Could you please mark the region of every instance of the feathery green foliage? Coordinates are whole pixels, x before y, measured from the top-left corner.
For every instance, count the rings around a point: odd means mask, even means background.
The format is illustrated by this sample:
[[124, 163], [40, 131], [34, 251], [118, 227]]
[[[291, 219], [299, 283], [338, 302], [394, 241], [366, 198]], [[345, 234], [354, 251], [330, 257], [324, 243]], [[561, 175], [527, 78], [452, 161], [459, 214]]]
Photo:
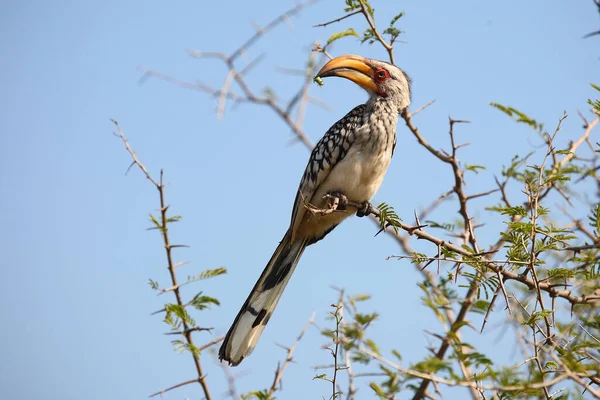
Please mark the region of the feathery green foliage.
[[395, 233], [397, 234], [398, 230], [401, 226], [401, 220], [396, 212], [392, 206], [390, 206], [384, 202], [377, 206], [379, 213], [378, 217], [380, 221], [381, 230], [385, 230], [386, 228], [391, 226]]
[[359, 38], [360, 36], [355, 32], [353, 28], [347, 28], [346, 30], [335, 33], [330, 36], [326, 43], [326, 45], [330, 45], [332, 43], [340, 39], [345, 37], [352, 36]]

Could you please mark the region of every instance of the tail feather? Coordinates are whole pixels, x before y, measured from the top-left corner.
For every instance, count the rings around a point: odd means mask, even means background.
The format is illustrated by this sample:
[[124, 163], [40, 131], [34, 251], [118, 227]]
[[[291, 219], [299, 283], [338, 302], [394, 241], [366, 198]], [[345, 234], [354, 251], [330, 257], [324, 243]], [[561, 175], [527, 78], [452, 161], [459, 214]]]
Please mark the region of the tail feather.
[[224, 340], [219, 351], [219, 359], [228, 361], [232, 365], [238, 365], [243, 359], [251, 354], [272, 314], [307, 244], [307, 240], [297, 240], [291, 243], [291, 235], [288, 231], [274, 253], [235, 319]]

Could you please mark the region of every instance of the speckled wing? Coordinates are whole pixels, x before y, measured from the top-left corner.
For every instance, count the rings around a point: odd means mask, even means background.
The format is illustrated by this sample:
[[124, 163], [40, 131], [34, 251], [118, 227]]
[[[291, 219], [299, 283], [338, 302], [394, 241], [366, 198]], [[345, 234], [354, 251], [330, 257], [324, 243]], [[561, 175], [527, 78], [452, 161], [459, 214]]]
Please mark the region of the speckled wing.
[[363, 117], [366, 105], [362, 104], [352, 110], [329, 129], [312, 150], [308, 163], [301, 180], [292, 211], [291, 225], [292, 241], [294, 240], [298, 226], [302, 220], [306, 210], [305, 204], [312, 204], [312, 198], [314, 194], [336, 164], [344, 158], [356, 137], [355, 130], [363, 124]]

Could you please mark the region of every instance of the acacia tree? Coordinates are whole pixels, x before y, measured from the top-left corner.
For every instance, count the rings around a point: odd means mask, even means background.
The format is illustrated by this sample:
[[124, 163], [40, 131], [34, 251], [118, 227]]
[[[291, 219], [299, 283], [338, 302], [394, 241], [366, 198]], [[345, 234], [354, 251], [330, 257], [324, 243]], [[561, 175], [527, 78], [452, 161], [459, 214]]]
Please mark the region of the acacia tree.
[[[372, 211], [372, 221], [397, 241], [401, 259], [409, 260], [421, 274], [422, 304], [439, 319], [440, 329], [430, 333], [434, 344], [430, 355], [417, 362], [403, 363], [400, 349], [382, 349], [369, 336], [369, 327], [380, 315], [361, 311], [361, 303], [370, 296], [348, 294], [341, 288], [330, 311], [331, 324], [322, 331], [332, 363], [321, 367], [314, 378], [329, 382], [332, 390], [322, 398], [354, 400], [359, 389], [370, 397], [393, 399], [401, 392], [415, 399], [440, 399], [448, 387], [464, 387], [462, 396], [477, 399], [539, 398], [543, 399], [600, 398], [600, 159], [600, 145], [590, 138], [600, 120], [600, 100], [587, 100], [589, 110], [581, 114], [583, 130], [562, 149], [554, 145], [566, 113], [544, 125], [513, 107], [494, 103], [490, 105], [519, 124], [527, 124], [543, 145], [507, 160], [504, 168], [496, 174], [491, 190], [481, 193], [470, 193], [466, 186], [468, 175], [486, 167], [459, 160], [462, 144], [457, 143], [455, 132], [464, 121], [448, 118], [448, 145], [441, 150], [431, 146], [412, 118], [433, 103], [402, 112], [401, 118], [418, 143], [430, 154], [428, 162], [438, 163], [451, 172], [450, 189], [431, 199], [431, 206], [402, 220], [388, 199]], [[394, 63], [394, 44], [398, 41], [403, 13], [396, 14], [385, 27], [376, 26], [373, 6], [366, 0], [345, 0], [343, 13], [318, 26], [333, 25], [347, 18], [366, 27], [335, 32], [323, 45], [315, 43], [308, 56], [303, 85], [287, 103], [277, 99], [273, 89], [257, 91], [246, 81], [246, 73], [257, 65], [258, 58], [245, 63], [239, 57], [270, 30], [313, 2], [302, 3], [275, 18], [231, 54], [191, 51], [192, 57], [221, 60], [228, 77], [220, 88], [182, 81], [147, 68], [143, 74], [214, 96], [221, 117], [228, 102], [251, 103], [272, 109], [274, 118], [280, 118], [309, 150], [313, 145], [302, 128], [314, 73], [331, 54], [332, 44], [347, 36], [359, 37], [362, 43], [382, 46], [390, 63]], [[199, 383], [207, 400], [213, 398], [201, 362], [203, 351], [221, 342], [221, 337], [200, 346], [194, 343], [193, 333], [208, 329], [196, 323], [189, 312], [219, 305], [217, 298], [200, 292], [191, 299], [182, 299], [180, 286], [227, 273], [224, 268], [208, 270], [180, 282], [177, 277], [173, 251], [177, 246], [169, 241], [169, 226], [180, 218], [169, 214], [162, 177], [155, 179], [138, 159], [118, 125], [118, 133], [137, 166], [158, 190], [160, 205], [158, 216], [151, 216], [152, 226], [161, 233], [166, 252], [171, 283], [165, 287], [151, 279], [150, 286], [161, 293], [173, 293], [176, 300], [158, 311], [177, 338], [172, 342], [177, 350], [191, 353], [197, 377], [152, 394], [156, 396], [188, 384]], [[516, 363], [505, 366], [463, 338], [465, 329], [484, 331], [491, 313], [503, 315], [522, 358]], [[312, 317], [277, 368], [273, 382], [238, 397], [232, 378], [228, 394], [235, 398], [273, 399], [280, 389], [281, 379], [302, 336], [313, 322]], [[475, 220], [473, 200], [485, 198], [484, 207], [496, 213], [506, 226], [493, 240], [480, 241], [479, 228], [485, 221]], [[455, 202], [457, 215], [436, 212], [442, 202]], [[483, 316], [483, 322], [475, 327], [475, 316]]]

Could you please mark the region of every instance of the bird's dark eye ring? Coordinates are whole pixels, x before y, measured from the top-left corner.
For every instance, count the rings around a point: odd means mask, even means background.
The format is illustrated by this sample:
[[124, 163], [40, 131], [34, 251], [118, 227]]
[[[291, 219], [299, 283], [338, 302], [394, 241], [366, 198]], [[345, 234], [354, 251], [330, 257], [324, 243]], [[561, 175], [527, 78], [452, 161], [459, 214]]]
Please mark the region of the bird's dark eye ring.
[[385, 73], [384, 71], [380, 71], [378, 72], [377, 73], [377, 77], [382, 79], [385, 78]]

